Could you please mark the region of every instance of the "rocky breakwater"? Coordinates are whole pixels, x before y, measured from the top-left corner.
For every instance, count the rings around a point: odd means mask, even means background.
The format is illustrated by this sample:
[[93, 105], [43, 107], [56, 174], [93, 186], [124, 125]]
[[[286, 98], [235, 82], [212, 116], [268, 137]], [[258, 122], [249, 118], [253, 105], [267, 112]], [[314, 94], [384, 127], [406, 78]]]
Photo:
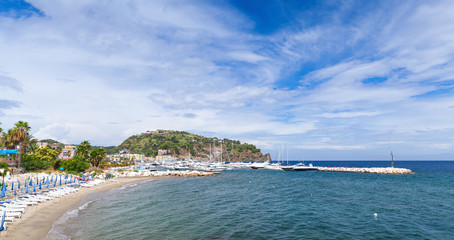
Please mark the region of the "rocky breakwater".
[[395, 175], [404, 174], [413, 174], [413, 173], [410, 169], [400, 168], [387, 167], [387, 168], [376, 167], [366, 168], [357, 168], [351, 167], [353, 168], [347, 167], [317, 167], [317, 170], [320, 171], [342, 172], [348, 172], [365, 173], [386, 174], [397, 174]]
[[129, 177], [136, 176], [160, 177], [168, 176], [179, 177], [189, 177], [210, 176], [214, 176], [217, 174], [214, 172], [192, 171], [186, 170], [188, 171], [173, 171], [167, 170], [169, 171], [141, 171], [143, 172], [137, 171], [120, 171], [112, 173], [116, 176], [125, 176]]

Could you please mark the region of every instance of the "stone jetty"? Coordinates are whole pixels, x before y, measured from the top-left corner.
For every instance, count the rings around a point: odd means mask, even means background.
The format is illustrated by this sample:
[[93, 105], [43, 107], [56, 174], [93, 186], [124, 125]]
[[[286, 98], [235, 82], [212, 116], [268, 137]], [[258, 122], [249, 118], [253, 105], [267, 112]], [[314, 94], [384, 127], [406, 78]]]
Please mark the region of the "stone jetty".
[[348, 172], [365, 173], [386, 174], [413, 174], [413, 173], [410, 169], [402, 168], [397, 168], [389, 167], [385, 168], [379, 167], [364, 168], [344, 167], [317, 167], [317, 170], [320, 171], [341, 172]]

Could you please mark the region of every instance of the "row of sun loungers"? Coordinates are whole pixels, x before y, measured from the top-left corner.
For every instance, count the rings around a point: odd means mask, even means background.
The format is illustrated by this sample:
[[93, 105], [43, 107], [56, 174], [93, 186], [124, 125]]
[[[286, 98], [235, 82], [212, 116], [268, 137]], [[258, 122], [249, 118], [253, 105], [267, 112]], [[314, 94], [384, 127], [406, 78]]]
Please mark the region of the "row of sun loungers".
[[29, 209], [39, 204], [59, 198], [61, 198], [69, 194], [79, 191], [80, 187], [92, 187], [104, 182], [104, 180], [94, 180], [92, 181], [80, 182], [79, 184], [67, 185], [63, 187], [56, 188], [43, 191], [20, 196], [14, 199], [0, 200], [0, 232], [2, 233], [7, 231], [8, 225], [18, 220], [21, 220], [23, 215]]

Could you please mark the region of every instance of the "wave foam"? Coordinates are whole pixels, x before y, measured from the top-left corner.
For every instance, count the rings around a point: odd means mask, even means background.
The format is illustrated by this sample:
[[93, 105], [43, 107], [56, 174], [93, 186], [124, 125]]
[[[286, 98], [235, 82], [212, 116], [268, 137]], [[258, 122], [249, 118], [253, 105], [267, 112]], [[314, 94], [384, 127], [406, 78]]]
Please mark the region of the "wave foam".
[[61, 217], [55, 222], [53, 224], [51, 229], [47, 235], [44, 239], [49, 240], [70, 240], [71, 236], [67, 234], [64, 233], [67, 225], [67, 222], [71, 219], [78, 216], [80, 211], [85, 210], [89, 205], [95, 201], [101, 199], [99, 198], [94, 200], [90, 201], [87, 202], [75, 209], [71, 210], [69, 210]]

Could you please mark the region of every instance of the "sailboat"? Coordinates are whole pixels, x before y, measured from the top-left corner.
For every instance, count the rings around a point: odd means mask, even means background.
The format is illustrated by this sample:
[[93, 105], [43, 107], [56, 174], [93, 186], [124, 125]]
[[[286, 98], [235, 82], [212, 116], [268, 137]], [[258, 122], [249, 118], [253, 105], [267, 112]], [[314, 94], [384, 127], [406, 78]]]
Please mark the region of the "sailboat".
[[288, 160], [288, 147], [287, 145], [286, 158], [287, 162], [286, 165], [282, 165], [281, 168], [282, 170], [287, 171], [293, 171], [295, 166], [296, 165], [289, 165]]

